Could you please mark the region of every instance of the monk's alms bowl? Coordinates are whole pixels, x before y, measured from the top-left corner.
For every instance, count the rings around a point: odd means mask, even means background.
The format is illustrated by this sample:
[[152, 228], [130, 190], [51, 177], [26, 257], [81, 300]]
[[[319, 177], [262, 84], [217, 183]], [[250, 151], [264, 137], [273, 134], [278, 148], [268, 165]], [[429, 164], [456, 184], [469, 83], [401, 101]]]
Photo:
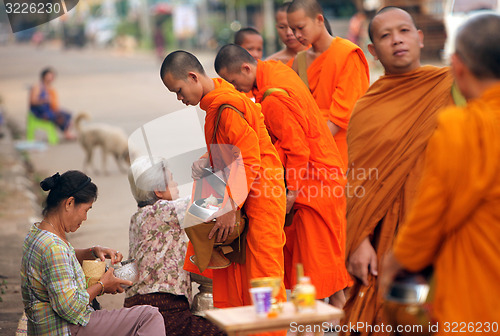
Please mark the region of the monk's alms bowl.
[[431, 311], [430, 295], [429, 295], [431, 287], [423, 275], [415, 274], [407, 274], [399, 277], [392, 283], [385, 298], [384, 307], [387, 318], [395, 331], [398, 326], [404, 330], [396, 334], [405, 336], [424, 335], [431, 335], [430, 328], [431, 324], [430, 309]]

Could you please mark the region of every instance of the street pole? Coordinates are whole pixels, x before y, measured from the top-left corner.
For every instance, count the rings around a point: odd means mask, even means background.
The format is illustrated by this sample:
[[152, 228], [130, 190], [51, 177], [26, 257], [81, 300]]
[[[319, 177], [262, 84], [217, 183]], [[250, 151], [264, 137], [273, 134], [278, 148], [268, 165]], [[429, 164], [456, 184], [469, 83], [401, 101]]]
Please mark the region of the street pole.
[[266, 54], [269, 55], [276, 51], [276, 41], [275, 26], [274, 11], [273, 4], [273, 0], [264, 0], [263, 4], [264, 20], [264, 30], [265, 36]]
[[140, 0], [140, 22], [141, 38], [142, 38], [141, 45], [144, 46], [150, 46], [152, 42], [152, 38], [151, 19], [149, 11], [148, 1], [146, 0]]

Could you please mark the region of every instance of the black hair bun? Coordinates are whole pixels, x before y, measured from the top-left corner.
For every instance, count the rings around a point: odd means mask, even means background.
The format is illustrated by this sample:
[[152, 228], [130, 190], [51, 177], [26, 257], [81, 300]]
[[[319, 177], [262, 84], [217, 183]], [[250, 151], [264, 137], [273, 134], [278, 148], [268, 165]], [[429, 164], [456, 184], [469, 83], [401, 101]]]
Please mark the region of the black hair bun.
[[40, 184], [41, 188], [45, 191], [48, 191], [54, 188], [58, 183], [60, 179], [60, 175], [57, 171], [57, 173], [50, 177], [45, 178]]

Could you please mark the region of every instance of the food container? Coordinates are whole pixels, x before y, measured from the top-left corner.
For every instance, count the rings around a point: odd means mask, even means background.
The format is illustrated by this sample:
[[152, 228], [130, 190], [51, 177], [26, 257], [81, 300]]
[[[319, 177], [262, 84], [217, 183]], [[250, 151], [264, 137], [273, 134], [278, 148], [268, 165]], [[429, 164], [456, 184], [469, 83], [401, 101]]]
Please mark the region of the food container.
[[[130, 260], [122, 261], [120, 266], [120, 263], [119, 263], [112, 266], [114, 269], [114, 276], [123, 280], [127, 280], [132, 282], [135, 283], [138, 279], [138, 267], [136, 262], [135, 259], [128, 259]], [[123, 288], [128, 288], [129, 286], [122, 285]]]
[[278, 300], [278, 296], [280, 292], [282, 281], [281, 277], [262, 277], [258, 278], [250, 279], [250, 284], [252, 288], [265, 287], [272, 287], [271, 302], [271, 306], [272, 304], [271, 310], [275, 312], [282, 312], [283, 308], [283, 303]]
[[420, 326], [421, 330], [417, 333], [409, 332], [401, 332], [400, 335], [408, 336], [419, 335], [431, 335], [429, 327], [432, 323], [430, 315], [431, 308], [430, 297], [430, 291], [431, 287], [423, 275], [416, 274], [407, 274], [400, 277], [392, 283], [385, 298], [384, 308], [387, 317], [389, 321], [394, 327], [399, 326], [409, 326], [402, 330], [417, 330], [416, 326]]

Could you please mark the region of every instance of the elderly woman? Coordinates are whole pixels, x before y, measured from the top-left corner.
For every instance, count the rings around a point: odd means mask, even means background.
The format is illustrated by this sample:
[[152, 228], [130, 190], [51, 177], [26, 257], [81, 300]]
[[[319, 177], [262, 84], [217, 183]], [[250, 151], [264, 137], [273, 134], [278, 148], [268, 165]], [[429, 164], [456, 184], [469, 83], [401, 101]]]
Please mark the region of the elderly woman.
[[137, 260], [139, 272], [139, 280], [126, 291], [125, 307], [130, 307], [140, 304], [149, 304], [157, 307], [164, 318], [166, 332], [168, 336], [224, 335], [215, 325], [201, 317], [193, 315], [189, 310], [189, 306], [192, 299], [190, 276], [183, 268], [188, 239], [180, 225], [186, 212], [189, 202], [189, 198], [179, 198], [178, 184], [173, 180], [172, 174], [167, 168], [167, 163], [165, 159], [157, 157], [140, 157], [132, 163], [129, 173], [129, 180], [132, 193], [137, 202], [139, 209], [131, 218], [129, 237], [129, 256]]
[[86, 288], [85, 278], [81, 265], [83, 260], [100, 258], [103, 262], [108, 257], [112, 263], [121, 261], [123, 257], [117, 250], [97, 246], [85, 249], [74, 249], [67, 239], [66, 233], [75, 232], [87, 218], [87, 214], [97, 197], [97, 187], [86, 174], [78, 171], [68, 171], [61, 175], [56, 174], [43, 180], [40, 184], [43, 190], [49, 191], [43, 211], [43, 220], [33, 225], [24, 242], [22, 263], [21, 267], [22, 295], [26, 315], [28, 319], [28, 335], [129, 335], [133, 334], [148, 335], [165, 335], [163, 320], [156, 307], [141, 306], [130, 309], [123, 308], [119, 310], [108, 311], [104, 310], [94, 311], [89, 304], [97, 296], [106, 293], [124, 292], [121, 285], [130, 286], [132, 282], [115, 278], [112, 267], [103, 275], [97, 283]]

